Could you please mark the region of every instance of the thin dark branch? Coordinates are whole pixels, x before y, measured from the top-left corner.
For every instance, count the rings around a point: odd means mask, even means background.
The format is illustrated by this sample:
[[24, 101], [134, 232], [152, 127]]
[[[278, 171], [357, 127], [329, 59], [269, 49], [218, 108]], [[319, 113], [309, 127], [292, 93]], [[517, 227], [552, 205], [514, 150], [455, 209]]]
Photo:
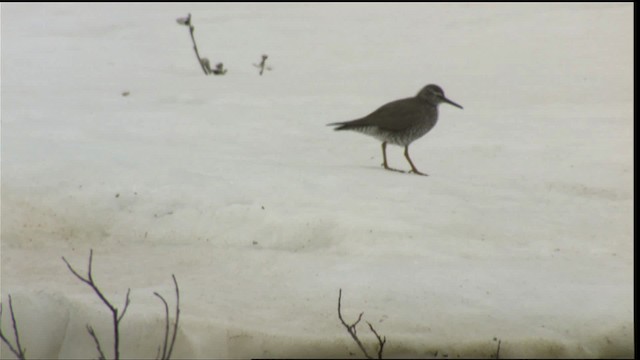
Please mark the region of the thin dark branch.
[[261, 76], [262, 76], [265, 69], [265, 67], [269, 70], [270, 68], [266, 67], [266, 59], [267, 61], [268, 55], [264, 54], [263, 53], [261, 62], [258, 64], [252, 64], [259, 69], [260, 69], [259, 74]]
[[166, 301], [161, 295], [154, 291], [154, 295], [158, 297], [163, 302], [165, 310], [165, 331], [163, 344], [162, 353], [162, 357], [159, 359], [166, 359], [166, 354], [168, 342], [169, 326], [170, 319], [169, 318], [169, 310], [168, 305]]
[[194, 35], [194, 27], [191, 23], [191, 14], [189, 13], [186, 19], [182, 20], [183, 19], [180, 20], [185, 22], [178, 22], [180, 23], [188, 26], [189, 27], [190, 35], [192, 40], [194, 52], [195, 52], [198, 62], [202, 69], [205, 74], [205, 75], [209, 75], [209, 72], [205, 64], [205, 63], [199, 54]]
[[179, 321], [180, 305], [179, 289], [175, 275], [172, 274], [174, 284], [176, 293], [176, 311], [175, 320], [173, 328], [173, 332], [172, 337], [170, 342], [168, 341], [169, 331], [169, 325], [170, 321], [168, 304], [164, 297], [158, 293], [154, 291], [154, 295], [158, 297], [163, 302], [165, 309], [165, 333], [162, 350], [161, 354], [159, 346], [158, 349], [157, 358], [164, 360], [170, 359], [176, 339]]
[[168, 359], [170, 359], [176, 339], [179, 321], [180, 311], [180, 296], [178, 284], [176, 278], [174, 274], [172, 274], [172, 278], [174, 283], [176, 294], [176, 316], [174, 325], [172, 338], [170, 346], [168, 351], [167, 358]]
[[382, 355], [385, 343], [386, 343], [386, 337], [382, 337], [382, 339], [377, 332], [369, 322], [367, 322], [371, 331], [373, 332], [377, 339], [379, 344], [378, 353], [378, 359], [382, 359]]
[[338, 315], [341, 322], [361, 350], [364, 354], [367, 359], [375, 359], [370, 356], [361, 342], [357, 336], [356, 332], [355, 327], [360, 321], [362, 317], [363, 313], [360, 313], [357, 321], [351, 325], [348, 325], [344, 320], [341, 313], [341, 289], [339, 290], [338, 309]]
[[88, 274], [86, 278], [82, 277], [69, 263], [64, 257], [62, 257], [63, 261], [67, 264], [67, 266], [74, 275], [83, 282], [90, 286], [106, 306], [113, 312], [117, 312], [117, 309], [110, 303], [99, 289], [95, 283], [92, 276], [92, 258], [93, 250], [91, 248], [90, 252], [88, 268]]
[[25, 354], [27, 348], [23, 349], [20, 343], [19, 332], [18, 333], [17, 323], [15, 317], [15, 315], [12, 304], [12, 299], [10, 295], [8, 296], [9, 302], [10, 314], [11, 316], [13, 327], [15, 338], [16, 345], [23, 358], [24, 358], [24, 352]]
[[108, 307], [112, 314], [114, 337], [114, 356], [116, 360], [119, 360], [119, 324], [123, 317], [130, 303], [130, 289], [128, 289], [122, 314], [118, 317], [118, 309], [109, 302], [95, 283], [92, 274], [92, 261], [93, 249], [90, 250], [88, 269], [86, 278], [80, 275], [63, 256], [62, 258], [71, 272], [80, 280], [91, 287], [101, 300]]
[[101, 350], [101, 345], [93, 328], [89, 325], [86, 326], [88, 332], [93, 339], [96, 345], [97, 350], [99, 354], [99, 360], [105, 360], [106, 358], [102, 349]]
[[199, 54], [193, 33], [194, 33], [194, 26], [192, 25], [190, 25], [190, 33], [192, 41], [194, 45], [194, 50], [197, 57], [199, 63], [205, 75], [209, 75], [209, 74], [203, 61]]
[[[9, 349], [18, 359], [23, 360], [25, 359], [26, 348], [23, 349], [20, 343], [19, 335], [17, 327], [17, 324], [12, 304], [12, 300], [11, 295], [8, 295], [10, 313], [14, 335], [17, 351], [8, 340], [3, 333], [1, 327], [0, 323], [0, 337], [2, 341], [6, 344]], [[2, 317], [2, 305], [0, 302], [0, 322]]]
[[24, 359], [24, 358], [20, 353], [20, 352], [16, 350], [4, 335], [4, 334], [0, 332], [0, 338], [14, 355], [19, 359]]
[[118, 317], [117, 322], [119, 323], [121, 321], [125, 314], [127, 310], [130, 303], [130, 287], [127, 291], [124, 308], [123, 309], [121, 315]]
[[[62, 258], [71, 272], [80, 280], [85, 283], [89, 285], [91, 285], [91, 281], [88, 280], [83, 277], [78, 273], [75, 270], [63, 256]], [[92, 250], [90, 250], [89, 265], [89, 269], [91, 269], [92, 265]], [[89, 270], [89, 278], [91, 278], [91, 273]]]
[[501, 358], [499, 357], [501, 344], [501, 340], [499, 338], [498, 342], [496, 355], [496, 359], [497, 359]]

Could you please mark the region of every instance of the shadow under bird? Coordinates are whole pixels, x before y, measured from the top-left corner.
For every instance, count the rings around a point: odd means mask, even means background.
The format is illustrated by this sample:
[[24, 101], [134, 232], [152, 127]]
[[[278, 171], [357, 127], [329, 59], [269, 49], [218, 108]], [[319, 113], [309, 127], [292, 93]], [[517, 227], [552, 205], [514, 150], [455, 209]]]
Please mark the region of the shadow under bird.
[[386, 147], [388, 143], [405, 147], [404, 154], [411, 167], [410, 172], [426, 176], [427, 174], [420, 172], [413, 163], [409, 155], [408, 148], [412, 142], [428, 133], [436, 125], [438, 118], [438, 104], [447, 103], [456, 107], [463, 109], [460, 105], [446, 98], [442, 89], [438, 85], [430, 84], [421, 89], [415, 97], [401, 99], [387, 103], [365, 117], [351, 121], [332, 123], [328, 126], [337, 126], [334, 130], [351, 130], [363, 133], [382, 141], [383, 165], [385, 169], [394, 171], [405, 172], [388, 167], [386, 152]]

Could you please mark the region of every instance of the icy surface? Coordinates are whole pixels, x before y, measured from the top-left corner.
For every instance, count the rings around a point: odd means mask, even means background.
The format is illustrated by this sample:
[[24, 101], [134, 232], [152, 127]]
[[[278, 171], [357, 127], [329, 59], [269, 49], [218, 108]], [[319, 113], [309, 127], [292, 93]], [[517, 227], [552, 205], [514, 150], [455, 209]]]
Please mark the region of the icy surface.
[[[343, 288], [343, 313], [350, 322], [360, 314], [387, 338], [385, 357], [491, 357], [501, 339], [500, 357], [633, 357], [633, 4], [446, 5], [198, 4], [1, 4], [2, 303], [11, 293], [27, 357], [97, 358], [95, 346], [84, 326], [92, 324], [111, 357], [110, 316], [92, 291], [68, 272], [61, 255], [80, 271], [86, 270], [89, 249], [94, 249], [94, 276], [108, 297], [121, 309], [128, 287], [132, 302], [121, 325], [123, 357], [154, 357], [164, 331], [163, 307], [154, 290], [175, 304], [171, 274], [176, 274], [181, 290], [181, 324], [173, 357], [362, 357], [337, 317], [338, 289]], [[464, 110], [442, 104], [438, 126], [410, 147], [413, 160], [429, 177], [383, 171], [379, 142], [358, 133], [334, 132], [324, 124], [361, 117], [388, 101], [411, 96], [428, 83], [439, 84]], [[226, 76], [204, 76], [196, 62], [187, 28], [175, 22], [190, 11], [201, 55], [228, 68]], [[389, 163], [396, 168], [409, 169], [400, 147], [388, 147]], [[265, 52], [273, 69], [260, 76], [254, 65]], [[357, 333], [372, 350], [376, 342], [363, 322]], [[12, 334], [5, 306], [1, 329]], [[3, 345], [1, 357], [13, 357]]]

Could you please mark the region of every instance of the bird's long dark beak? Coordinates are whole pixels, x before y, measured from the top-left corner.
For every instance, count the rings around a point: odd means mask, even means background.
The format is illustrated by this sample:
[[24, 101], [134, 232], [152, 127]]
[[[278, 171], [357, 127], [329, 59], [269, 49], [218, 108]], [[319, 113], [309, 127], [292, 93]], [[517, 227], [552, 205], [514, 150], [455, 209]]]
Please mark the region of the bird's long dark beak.
[[442, 99], [445, 102], [449, 104], [459, 108], [462, 109], [464, 108], [460, 105], [450, 100], [443, 96]]

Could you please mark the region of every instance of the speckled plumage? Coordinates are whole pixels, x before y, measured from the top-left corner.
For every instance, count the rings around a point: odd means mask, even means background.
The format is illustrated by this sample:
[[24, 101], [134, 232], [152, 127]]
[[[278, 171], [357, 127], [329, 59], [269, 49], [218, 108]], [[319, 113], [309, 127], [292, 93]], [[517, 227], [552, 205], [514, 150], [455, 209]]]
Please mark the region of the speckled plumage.
[[438, 105], [444, 102], [463, 109], [459, 105], [446, 98], [443, 91], [439, 86], [431, 84], [426, 86], [414, 97], [389, 102], [363, 118], [345, 122], [332, 123], [328, 125], [337, 126], [334, 130], [353, 130], [374, 137], [382, 142], [384, 167], [389, 170], [395, 170], [388, 167], [386, 159], [386, 143], [405, 146], [405, 156], [412, 168], [411, 172], [423, 175], [413, 164], [408, 153], [408, 147], [412, 142], [428, 133], [436, 124], [438, 119]]

